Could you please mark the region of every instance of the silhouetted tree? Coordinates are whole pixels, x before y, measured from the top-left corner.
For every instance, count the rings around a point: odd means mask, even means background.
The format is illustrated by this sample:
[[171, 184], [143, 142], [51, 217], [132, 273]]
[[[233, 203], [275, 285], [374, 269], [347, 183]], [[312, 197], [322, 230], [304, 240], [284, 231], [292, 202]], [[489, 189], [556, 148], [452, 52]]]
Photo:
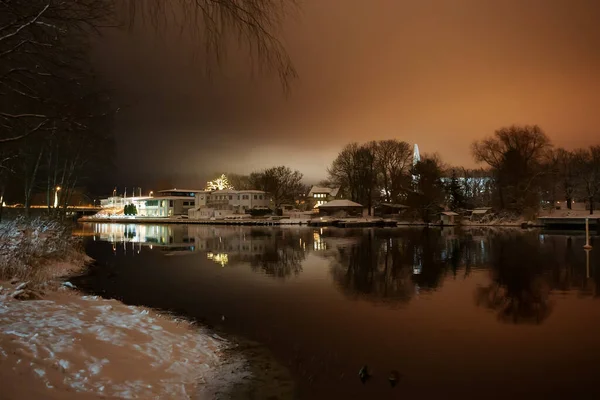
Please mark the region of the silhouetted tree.
[[473, 154], [477, 162], [486, 162], [491, 168], [495, 179], [498, 201], [500, 208], [522, 213], [527, 208], [537, 209], [539, 205], [539, 183], [542, 172], [540, 167], [546, 152], [551, 146], [550, 140], [539, 126], [514, 126], [497, 130], [493, 137], [475, 142], [472, 147]]
[[414, 190], [408, 194], [408, 204], [413, 210], [417, 211], [421, 219], [425, 222], [431, 222], [439, 211], [443, 209], [442, 205], [444, 201], [444, 186], [442, 180], [442, 168], [441, 163], [437, 157], [423, 156], [421, 160], [412, 168], [412, 173], [416, 180], [414, 184]]
[[233, 0], [110, 0], [115, 11], [132, 27], [142, 24], [151, 25], [159, 35], [173, 29], [177, 33], [186, 35], [196, 45], [198, 50], [206, 58], [208, 73], [214, 64], [220, 65], [226, 55], [226, 47], [236, 41], [247, 50], [254, 67], [277, 73], [283, 86], [287, 90], [291, 81], [297, 77], [297, 73], [288, 54], [277, 35], [286, 14], [296, 10], [297, 0], [251, 0], [247, 1]]
[[228, 173], [227, 176], [231, 185], [236, 190], [244, 190], [257, 189], [253, 187], [252, 186], [248, 175], [244, 175], [232, 173]]
[[588, 200], [590, 215], [594, 213], [594, 204], [600, 194], [600, 146], [591, 146], [588, 150], [580, 149], [575, 152], [574, 157], [574, 164], [576, 171], [577, 178], [580, 184], [583, 196]]
[[384, 200], [389, 203], [398, 203], [403, 200], [410, 180], [410, 170], [412, 166], [412, 147], [406, 142], [395, 140], [383, 140], [375, 143], [374, 148], [378, 176], [383, 194]]
[[453, 210], [465, 208], [466, 204], [464, 189], [463, 185], [460, 184], [459, 180], [455, 171], [453, 170], [449, 181], [446, 187], [448, 198], [448, 203]]
[[556, 150], [555, 155], [558, 165], [558, 185], [562, 188], [562, 192], [567, 204], [568, 209], [572, 209], [572, 203], [576, 188], [576, 170], [574, 153], [561, 148]]
[[294, 203], [296, 199], [302, 192], [304, 188], [301, 182], [303, 177], [302, 173], [296, 170], [292, 170], [288, 167], [284, 166], [278, 166], [266, 169], [260, 172], [255, 172], [251, 174], [249, 178], [251, 183], [256, 189], [265, 191], [270, 195], [275, 207], [279, 207], [282, 203]]
[[352, 143], [344, 147], [328, 169], [329, 177], [330, 181], [341, 188], [344, 194], [344, 197], [368, 207], [370, 214], [374, 196], [377, 191], [377, 175], [376, 142], [370, 142], [365, 144]]

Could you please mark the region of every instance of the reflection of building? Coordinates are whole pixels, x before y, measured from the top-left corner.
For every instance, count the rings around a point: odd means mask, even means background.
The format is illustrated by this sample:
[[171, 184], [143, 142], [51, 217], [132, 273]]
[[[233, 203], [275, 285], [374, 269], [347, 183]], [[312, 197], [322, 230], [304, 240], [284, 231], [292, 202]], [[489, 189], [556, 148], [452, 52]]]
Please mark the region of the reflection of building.
[[130, 242], [139, 243], [144, 245], [172, 247], [188, 247], [194, 243], [194, 239], [189, 237], [187, 230], [173, 229], [177, 227], [170, 225], [144, 225], [132, 224], [107, 223], [103, 224], [97, 224], [93, 225], [94, 233], [93, 231], [94, 240], [96, 237], [101, 240], [113, 243], [124, 242]]

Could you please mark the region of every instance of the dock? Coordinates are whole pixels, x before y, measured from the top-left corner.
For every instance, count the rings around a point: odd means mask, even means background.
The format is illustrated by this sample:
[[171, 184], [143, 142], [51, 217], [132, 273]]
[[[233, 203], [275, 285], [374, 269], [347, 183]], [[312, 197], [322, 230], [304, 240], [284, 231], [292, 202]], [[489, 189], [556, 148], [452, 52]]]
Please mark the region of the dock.
[[133, 224], [184, 224], [207, 225], [220, 225], [243, 226], [279, 226], [302, 225], [308, 225], [309, 220], [275, 219], [222, 219], [216, 220], [177, 218], [170, 218], [166, 217], [160, 218], [138, 217], [130, 218], [104, 218], [82, 217], [77, 222], [90, 223], [110, 223]]
[[144, 224], [180, 224], [213, 225], [248, 226], [290, 226], [294, 225], [298, 226], [302, 225], [314, 227], [335, 227], [346, 228], [381, 227], [396, 227], [399, 223], [393, 220], [357, 218], [337, 219], [323, 219], [319, 218], [309, 219], [270, 218], [216, 219], [214, 220], [204, 219], [172, 218], [168, 217], [157, 218], [147, 217], [82, 217], [77, 222], [98, 223]]
[[585, 230], [586, 219], [589, 221], [589, 229], [592, 231], [600, 232], [600, 215], [592, 215], [588, 217], [538, 217], [536, 225], [544, 227], [546, 229], [575, 230]]

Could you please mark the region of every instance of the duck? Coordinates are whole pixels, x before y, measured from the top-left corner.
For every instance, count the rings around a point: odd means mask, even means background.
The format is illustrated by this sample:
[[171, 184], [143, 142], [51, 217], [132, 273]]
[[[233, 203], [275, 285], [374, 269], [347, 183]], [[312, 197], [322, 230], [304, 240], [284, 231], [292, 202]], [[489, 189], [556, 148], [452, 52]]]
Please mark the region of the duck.
[[396, 386], [399, 383], [401, 376], [397, 371], [393, 370], [390, 374], [388, 378], [388, 382], [389, 381], [392, 388]]
[[360, 369], [358, 374], [360, 379], [363, 384], [371, 377], [367, 365], [365, 365]]

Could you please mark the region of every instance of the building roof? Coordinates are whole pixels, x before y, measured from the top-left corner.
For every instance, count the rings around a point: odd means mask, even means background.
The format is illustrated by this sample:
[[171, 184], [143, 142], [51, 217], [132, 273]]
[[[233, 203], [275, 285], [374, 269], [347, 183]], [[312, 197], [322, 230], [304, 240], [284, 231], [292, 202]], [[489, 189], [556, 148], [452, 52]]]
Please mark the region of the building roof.
[[458, 216], [459, 214], [455, 212], [451, 211], [445, 211], [440, 213], [443, 215], [450, 216]]
[[245, 193], [262, 194], [266, 194], [266, 192], [258, 190], [239, 190], [229, 189], [226, 189], [222, 190], [218, 190], [210, 192], [212, 194], [238, 194]]
[[408, 206], [400, 204], [390, 203], [380, 203], [379, 206], [381, 207], [385, 207], [401, 209], [405, 209], [409, 208]]
[[162, 196], [155, 196], [141, 199], [139, 197], [138, 201], [159, 200], [180, 200], [193, 201], [193, 197], [187, 196], [173, 196], [166, 195]]
[[308, 196], [312, 196], [316, 193], [324, 193], [334, 197], [337, 196], [338, 193], [340, 189], [339, 187], [335, 188], [322, 187], [316, 186], [312, 186], [311, 190], [309, 192]]
[[169, 189], [156, 191], [156, 193], [175, 192], [195, 192], [193, 193], [205, 192], [204, 190], [196, 189], [182, 189], [172, 188], [174, 189]]
[[363, 207], [362, 205], [352, 201], [348, 200], [334, 200], [318, 206], [318, 208], [334, 208], [339, 207], [337, 208], [352, 207]]
[[491, 211], [491, 208], [477, 208], [479, 209], [474, 209], [472, 212], [472, 214], [485, 214], [489, 211]]

